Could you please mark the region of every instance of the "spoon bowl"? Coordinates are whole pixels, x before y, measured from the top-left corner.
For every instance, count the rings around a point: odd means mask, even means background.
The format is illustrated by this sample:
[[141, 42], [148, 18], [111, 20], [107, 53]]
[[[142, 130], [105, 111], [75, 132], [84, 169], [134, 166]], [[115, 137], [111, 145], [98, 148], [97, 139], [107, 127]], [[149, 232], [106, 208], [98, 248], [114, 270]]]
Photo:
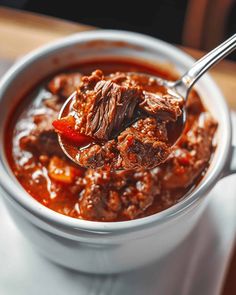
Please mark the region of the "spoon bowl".
[[[182, 133], [185, 126], [187, 114], [185, 108], [183, 108], [182, 114], [178, 117], [176, 121], [173, 122], [171, 121], [166, 124], [167, 130], [168, 142], [171, 146], [175, 145], [178, 141]], [[76, 156], [78, 152], [78, 148], [72, 144], [59, 133], [58, 134], [58, 140], [61, 148], [68, 158], [78, 165], [78, 163], [76, 160]], [[73, 111], [73, 104], [75, 100], [76, 96], [76, 91], [74, 91], [65, 102], [62, 107], [57, 118], [61, 119], [69, 114], [76, 117], [76, 111]], [[146, 78], [155, 79], [159, 86], [164, 86], [165, 80], [142, 73], [138, 73], [138, 75]], [[179, 94], [171, 90], [172, 89], [167, 89], [167, 93], [173, 97], [173, 99], [183, 101]], [[127, 72], [127, 75], [137, 75], [137, 73]], [[88, 145], [84, 146], [88, 148]]]
[[[236, 47], [236, 33], [234, 35], [205, 55], [200, 59], [179, 79], [175, 81], [171, 81], [163, 79], [162, 78], [143, 73], [134, 72], [130, 72], [126, 73], [127, 75], [136, 76], [144, 78], [155, 81], [157, 85], [165, 88], [168, 95], [172, 98], [176, 100], [183, 100], [185, 104], [188, 98], [188, 95], [192, 87], [203, 74], [226, 56], [230, 54]], [[177, 143], [184, 129], [187, 115], [185, 106], [183, 106], [182, 111], [182, 115], [174, 122], [169, 122], [167, 128], [168, 138], [170, 138], [169, 144], [174, 145]], [[59, 143], [63, 151], [70, 159], [76, 163], [75, 156], [77, 152], [77, 148], [72, 146], [65, 141], [59, 133], [58, 136]], [[72, 103], [76, 95], [76, 91], [75, 90], [65, 102], [62, 107], [59, 114], [58, 119], [65, 117], [72, 106]], [[178, 135], [176, 136], [172, 136], [173, 134]]]

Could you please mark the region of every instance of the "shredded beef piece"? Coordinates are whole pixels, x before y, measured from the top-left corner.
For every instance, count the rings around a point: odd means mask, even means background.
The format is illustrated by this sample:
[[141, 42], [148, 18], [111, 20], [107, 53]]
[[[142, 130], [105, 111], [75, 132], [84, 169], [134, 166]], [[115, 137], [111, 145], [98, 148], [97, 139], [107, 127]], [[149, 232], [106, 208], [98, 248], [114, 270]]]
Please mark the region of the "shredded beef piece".
[[79, 102], [75, 106], [76, 109], [81, 108], [83, 109], [83, 116], [86, 116], [86, 123], [83, 127], [85, 134], [101, 140], [108, 140], [125, 128], [126, 124], [131, 121], [134, 115], [135, 109], [139, 102], [139, 99], [142, 94], [140, 89], [136, 87], [121, 86], [110, 80], [105, 81], [101, 71], [94, 71], [90, 77], [84, 77], [82, 80], [82, 86], [78, 89], [77, 100], [81, 101], [83, 105]]
[[95, 170], [89, 169], [85, 176], [85, 181], [86, 185], [84, 190], [80, 195], [79, 201], [80, 213], [83, 218], [90, 220], [111, 221], [117, 219], [123, 220], [126, 219], [133, 219], [143, 214], [146, 209], [151, 206], [155, 198], [160, 192], [159, 185], [157, 181], [150, 171], [126, 171], [112, 172], [111, 170], [102, 168], [102, 169]]
[[145, 75], [143, 77], [142, 75], [119, 73], [119, 72], [110, 76], [111, 80], [121, 85], [124, 85], [128, 87], [137, 87], [142, 90], [142, 94], [140, 95], [140, 99], [138, 107], [147, 114], [144, 116], [150, 115], [155, 117], [159, 120], [168, 121], [176, 121], [178, 117], [182, 114], [182, 109], [184, 101], [181, 97], [177, 97], [175, 93], [169, 93], [163, 85], [159, 85], [157, 80]]
[[163, 187], [167, 189], [186, 188], [194, 182], [196, 178], [200, 176], [201, 174], [207, 167], [213, 151], [213, 147], [212, 143], [213, 137], [217, 127], [217, 124], [208, 113], [202, 113], [197, 122], [196, 120], [191, 129], [183, 136], [179, 145], [177, 149], [173, 152], [165, 163], [162, 173], [163, 177], [162, 182]]
[[169, 94], [155, 93], [148, 92], [144, 92], [144, 97], [143, 101], [139, 104], [139, 107], [149, 114], [153, 116], [157, 116], [159, 120], [168, 121], [176, 121], [177, 119], [182, 113], [181, 106], [182, 108], [183, 101], [177, 98], [175, 98]]
[[58, 95], [62, 98], [65, 99], [69, 97], [77, 88], [79, 85], [81, 81], [81, 74], [79, 73], [71, 73], [67, 74], [60, 74], [53, 78], [48, 84], [48, 89], [49, 89], [51, 93]]
[[135, 88], [129, 88], [122, 86], [120, 86], [110, 81], [102, 81], [97, 84], [95, 88], [96, 94], [96, 101], [88, 117], [88, 123], [86, 133], [91, 134], [96, 137], [102, 139], [109, 139], [115, 134], [124, 128], [127, 123], [132, 119], [135, 109], [137, 105], [140, 94], [139, 90]]

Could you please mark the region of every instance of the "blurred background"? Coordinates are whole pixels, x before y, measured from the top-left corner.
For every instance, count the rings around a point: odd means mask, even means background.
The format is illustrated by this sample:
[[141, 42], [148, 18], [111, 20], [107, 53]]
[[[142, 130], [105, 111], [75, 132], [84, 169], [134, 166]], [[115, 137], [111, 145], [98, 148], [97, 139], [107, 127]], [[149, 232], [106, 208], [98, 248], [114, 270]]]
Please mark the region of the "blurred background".
[[[6, 6], [22, 10], [34, 12], [99, 27], [113, 29], [124, 29], [143, 33], [154, 36], [169, 42], [203, 50], [209, 50], [211, 49], [236, 31], [236, 0], [159, 0], [151, 1], [149, 0], [130, 2], [120, 0], [119, 2], [105, 1], [78, 1], [68, 0], [64, 1], [36, 0], [0, 0], [0, 5]], [[234, 53], [228, 58], [236, 60], [236, 54]]]

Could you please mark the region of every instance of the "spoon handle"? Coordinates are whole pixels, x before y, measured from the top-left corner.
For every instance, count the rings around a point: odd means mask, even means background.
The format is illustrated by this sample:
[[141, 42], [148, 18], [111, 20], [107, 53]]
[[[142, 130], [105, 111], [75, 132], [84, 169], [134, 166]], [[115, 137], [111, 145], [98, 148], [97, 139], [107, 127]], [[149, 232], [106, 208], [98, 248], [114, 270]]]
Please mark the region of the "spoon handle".
[[205, 55], [194, 64], [191, 68], [191, 69], [186, 72], [179, 81], [177, 81], [176, 86], [177, 86], [183, 83], [187, 89], [187, 93], [190, 89], [195, 83], [208, 69], [212, 67], [218, 62], [233, 51], [236, 47], [236, 34], [235, 34], [211, 51]]

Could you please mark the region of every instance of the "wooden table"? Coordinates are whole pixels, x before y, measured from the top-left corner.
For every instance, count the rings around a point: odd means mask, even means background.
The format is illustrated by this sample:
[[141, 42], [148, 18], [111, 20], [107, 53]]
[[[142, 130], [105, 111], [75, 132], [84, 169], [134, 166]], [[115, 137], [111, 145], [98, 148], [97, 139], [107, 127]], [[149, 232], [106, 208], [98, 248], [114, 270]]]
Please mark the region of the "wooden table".
[[[92, 27], [53, 18], [9, 9], [0, 7], [0, 59], [5, 59], [12, 63], [16, 58], [45, 43], [67, 35], [73, 33], [91, 29]], [[236, 110], [236, 62], [223, 61], [210, 71], [212, 75], [221, 89], [226, 98], [230, 108]], [[236, 250], [235, 250], [227, 276], [224, 288], [222, 295], [229, 295], [236, 294]], [[203, 53], [194, 49], [182, 47], [182, 49], [191, 55], [195, 58], [199, 58]]]

